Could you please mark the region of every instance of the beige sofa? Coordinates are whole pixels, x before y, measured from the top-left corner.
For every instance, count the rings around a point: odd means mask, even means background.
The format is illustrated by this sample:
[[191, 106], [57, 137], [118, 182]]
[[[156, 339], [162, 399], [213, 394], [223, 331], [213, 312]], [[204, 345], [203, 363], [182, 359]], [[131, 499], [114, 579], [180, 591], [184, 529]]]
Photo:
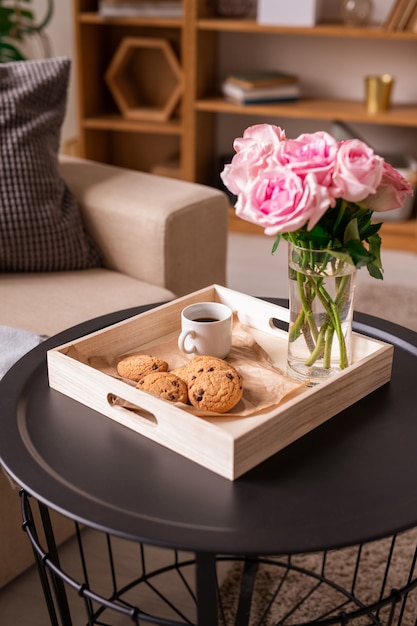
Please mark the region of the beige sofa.
[[[61, 174], [79, 200], [85, 227], [102, 250], [105, 260], [104, 268], [67, 272], [20, 274], [0, 273], [0, 325], [13, 326], [41, 334], [51, 335], [87, 319], [116, 310], [148, 303], [165, 301], [214, 283], [225, 284], [227, 229], [227, 199], [223, 193], [211, 188], [68, 157], [61, 157]], [[12, 489], [6, 476], [0, 471], [0, 588], [33, 563], [29, 541], [21, 530], [20, 504], [17, 491]], [[58, 518], [59, 538], [64, 539], [73, 528]]]
[[198, 289], [214, 282], [225, 283], [225, 271], [227, 231], [227, 201], [225, 195], [212, 188], [67, 157], [61, 157], [61, 173], [80, 202], [85, 226], [104, 254], [105, 268], [53, 273], [0, 274], [1, 303], [0, 312], [0, 323], [50, 335], [92, 317], [115, 310], [146, 303], [163, 301]]

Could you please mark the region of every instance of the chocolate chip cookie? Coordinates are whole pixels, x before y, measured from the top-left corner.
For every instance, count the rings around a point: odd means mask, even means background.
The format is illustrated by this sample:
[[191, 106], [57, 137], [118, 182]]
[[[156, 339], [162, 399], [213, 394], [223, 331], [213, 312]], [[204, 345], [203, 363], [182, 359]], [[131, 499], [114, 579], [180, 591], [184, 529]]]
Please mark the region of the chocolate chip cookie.
[[192, 358], [184, 368], [180, 368], [183, 370], [180, 375], [189, 383], [202, 373], [209, 372], [218, 371], [231, 368], [231, 365], [226, 361], [217, 357], [207, 356], [197, 356]]
[[224, 413], [231, 410], [241, 399], [243, 392], [243, 387], [242, 378], [232, 366], [226, 363], [227, 367], [216, 367], [212, 365], [208, 367], [204, 367], [202, 371], [197, 371], [188, 382], [188, 394], [190, 403], [197, 408], [219, 413]]
[[122, 359], [117, 365], [117, 371], [120, 376], [136, 382], [144, 376], [153, 372], [166, 372], [168, 369], [168, 364], [166, 361], [150, 355], [140, 354], [130, 355]]
[[187, 403], [188, 399], [188, 391], [186, 382], [171, 372], [153, 372], [141, 378], [136, 385], [137, 388], [151, 393], [161, 398], [174, 402], [178, 402]]

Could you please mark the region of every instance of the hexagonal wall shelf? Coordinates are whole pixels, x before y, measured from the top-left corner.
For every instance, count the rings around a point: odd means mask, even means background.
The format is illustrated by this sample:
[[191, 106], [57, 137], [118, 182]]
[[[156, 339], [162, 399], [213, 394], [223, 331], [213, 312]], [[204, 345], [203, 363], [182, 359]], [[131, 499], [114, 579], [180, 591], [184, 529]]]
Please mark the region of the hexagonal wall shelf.
[[113, 57], [105, 75], [106, 82], [123, 116], [130, 119], [161, 121], [167, 121], [173, 113], [183, 92], [183, 72], [169, 41], [165, 39], [127, 37], [122, 40]]

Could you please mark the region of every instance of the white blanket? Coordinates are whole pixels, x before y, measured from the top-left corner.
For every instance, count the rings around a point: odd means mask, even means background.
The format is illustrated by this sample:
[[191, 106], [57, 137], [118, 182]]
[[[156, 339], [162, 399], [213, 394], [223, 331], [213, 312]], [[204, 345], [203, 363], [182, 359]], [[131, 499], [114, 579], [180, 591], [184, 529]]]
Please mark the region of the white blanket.
[[0, 379], [4, 376], [7, 371], [25, 354], [48, 337], [39, 335], [25, 330], [6, 326], [0, 326]]

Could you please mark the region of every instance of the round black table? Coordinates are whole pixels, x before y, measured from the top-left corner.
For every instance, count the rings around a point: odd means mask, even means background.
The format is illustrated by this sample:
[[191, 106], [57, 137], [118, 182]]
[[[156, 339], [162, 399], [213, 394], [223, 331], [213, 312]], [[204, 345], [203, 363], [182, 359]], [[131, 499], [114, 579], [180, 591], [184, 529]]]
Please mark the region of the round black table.
[[[48, 349], [73, 340], [150, 308], [138, 307], [97, 318], [58, 334], [31, 351], [10, 370], [0, 384], [0, 456], [5, 469], [23, 489], [23, 512], [32, 543], [36, 542], [28, 495], [40, 502], [46, 520], [48, 507], [92, 528], [129, 540], [196, 553], [198, 602], [198, 625], [213, 626], [217, 620], [214, 566], [217, 555], [240, 555], [253, 564], [259, 555], [296, 554], [340, 548], [384, 537], [417, 526], [417, 334], [391, 323], [361, 314], [355, 314], [354, 330], [395, 345], [392, 381], [366, 397], [233, 482], [227, 480], [49, 388], [45, 356]], [[51, 551], [42, 555], [38, 547], [41, 564], [54, 567]], [[132, 620], [139, 620], [137, 609], [132, 609]], [[80, 585], [79, 594], [90, 592]]]

